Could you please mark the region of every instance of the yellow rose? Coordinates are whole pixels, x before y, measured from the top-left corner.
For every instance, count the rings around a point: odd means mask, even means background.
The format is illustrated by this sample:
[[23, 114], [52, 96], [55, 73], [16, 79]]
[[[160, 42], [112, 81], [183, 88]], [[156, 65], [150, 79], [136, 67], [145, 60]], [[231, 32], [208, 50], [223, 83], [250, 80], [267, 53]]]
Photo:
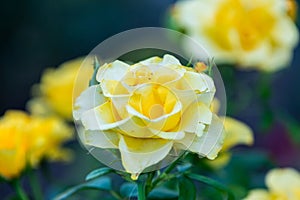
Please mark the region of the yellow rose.
[[[74, 83], [81, 65], [84, 60], [83, 58], [77, 58], [79, 59], [72, 60], [62, 64], [57, 69], [51, 68], [46, 70], [42, 76], [40, 84], [33, 87], [36, 98], [32, 99], [28, 104], [29, 109], [33, 114], [44, 115], [57, 115], [66, 119], [71, 120], [72, 118], [72, 98]], [[87, 62], [89, 62], [91, 67], [85, 71], [86, 76], [90, 76], [93, 72], [92, 59], [85, 59], [86, 65], [88, 65]], [[89, 85], [86, 83], [81, 85], [82, 89], [78, 89], [76, 90], [81, 91]]]
[[33, 166], [37, 166], [42, 159], [45, 158], [48, 160], [53, 161], [61, 160], [65, 161], [70, 159], [71, 153], [68, 149], [62, 148], [62, 144], [72, 138], [72, 134], [73, 130], [65, 123], [61, 120], [55, 117], [50, 117], [44, 118], [33, 116], [31, 118], [32, 120], [30, 124], [30, 129], [28, 145], [29, 146], [28, 151], [28, 159], [32, 167]]
[[[288, 14], [288, 9], [285, 0], [187, 0], [176, 3], [172, 11], [172, 15], [174, 19], [180, 26], [184, 28], [188, 35], [192, 36], [195, 40], [200, 42], [208, 51], [213, 52], [217, 63], [230, 63], [242, 68], [254, 68], [265, 71], [272, 71], [277, 70], [288, 65], [292, 57], [292, 52], [298, 41], [298, 31], [293, 21]], [[187, 49], [192, 47], [186, 42]]]
[[300, 198], [300, 173], [295, 170], [296, 169], [289, 168], [285, 168], [283, 169], [274, 169], [269, 172], [268, 173], [266, 177], [266, 184], [269, 190], [261, 189], [257, 189], [250, 191], [249, 195], [243, 200], [299, 200]]
[[13, 111], [7, 111], [4, 116], [0, 120], [0, 175], [7, 179], [10, 179], [19, 176], [24, 169], [27, 163], [34, 167], [44, 158], [52, 160], [60, 160], [69, 158], [70, 154], [68, 150], [61, 148], [61, 144], [71, 138], [72, 133], [72, 129], [68, 127], [65, 123], [58, 119], [53, 117], [41, 118], [42, 117], [30, 116], [22, 111]]
[[19, 176], [24, 169], [26, 165], [26, 155], [27, 143], [23, 141], [26, 139], [29, 132], [27, 128], [30, 121], [29, 117], [25, 113], [21, 112], [14, 111], [6, 112], [5, 116], [0, 119], [0, 176], [5, 177], [3, 178], [10, 179]]
[[213, 114], [209, 108], [215, 92], [215, 88], [213, 80], [205, 74], [196, 72], [184, 66], [174, 57], [166, 54], [163, 58], [153, 57], [132, 65], [127, 64], [118, 60], [100, 67], [97, 73], [97, 79], [100, 84], [89, 87], [77, 98], [74, 108], [74, 118], [83, 124], [86, 131], [83, 139], [84, 144], [95, 147], [119, 149], [123, 166], [126, 171], [132, 174], [134, 179], [146, 168], [155, 165], [164, 159], [172, 149], [177, 150], [187, 149], [209, 159], [215, 158], [222, 145], [223, 137], [223, 126], [220, 120]]
[[[221, 117], [224, 123], [224, 127], [226, 135], [224, 141], [224, 143], [220, 152], [220, 154], [215, 160], [211, 161], [208, 162], [209, 165], [216, 169], [222, 168], [223, 167], [229, 162], [231, 157], [231, 153], [229, 151], [232, 147], [243, 144], [246, 145], [252, 145], [253, 143], [253, 133], [250, 127], [244, 123], [240, 121], [230, 117]], [[213, 113], [218, 113], [219, 107], [220, 102], [216, 99], [214, 99], [211, 105], [211, 109]]]

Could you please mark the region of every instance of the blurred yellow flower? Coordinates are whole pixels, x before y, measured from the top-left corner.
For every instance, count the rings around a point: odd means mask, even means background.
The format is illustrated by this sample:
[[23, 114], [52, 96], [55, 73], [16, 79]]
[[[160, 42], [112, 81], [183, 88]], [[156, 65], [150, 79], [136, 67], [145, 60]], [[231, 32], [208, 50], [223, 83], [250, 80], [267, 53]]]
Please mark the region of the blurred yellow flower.
[[[19, 176], [21, 172], [22, 172], [26, 165], [26, 158], [27, 140], [27, 136], [29, 132], [28, 127], [29, 122], [30, 124], [30, 118], [25, 113], [21, 112], [13, 111], [8, 111], [5, 116], [0, 119], [0, 176], [5, 177], [3, 178], [10, 179]], [[26, 141], [23, 140], [26, 139]]]
[[74, 118], [82, 123], [86, 130], [83, 142], [87, 145], [102, 148], [110, 148], [119, 149], [123, 166], [127, 172], [131, 173], [134, 180], [145, 169], [158, 163], [164, 159], [174, 147], [175, 151], [187, 149], [209, 159], [214, 159], [221, 148], [224, 136], [222, 123], [217, 116], [213, 114], [209, 108], [215, 92], [214, 82], [208, 75], [190, 70], [184, 66], [174, 57], [166, 54], [163, 58], [153, 57], [139, 62], [131, 66], [118, 60], [100, 67], [97, 73], [97, 80], [101, 83], [90, 87], [79, 96], [75, 103]]
[[[279, 69], [288, 65], [292, 57], [292, 52], [298, 41], [298, 31], [293, 21], [288, 14], [293, 15], [291, 8], [287, 8], [288, 5], [285, 0], [184, 0], [176, 3], [171, 13], [175, 21], [180, 26], [186, 31], [186, 33], [198, 41], [213, 54], [217, 63], [227, 63], [234, 64], [242, 68], [254, 68], [265, 71], [274, 71]], [[186, 48], [192, 48], [188, 43], [184, 43]]]
[[51, 160], [57, 160], [68, 159], [70, 156], [70, 152], [66, 149], [61, 148], [62, 143], [71, 138], [72, 133], [72, 129], [58, 119], [53, 117], [44, 118], [31, 116], [22, 111], [16, 111], [12, 110], [6, 112], [4, 116], [0, 120], [0, 175], [7, 179], [10, 179], [19, 176], [27, 164], [29, 164], [34, 167], [44, 158]]
[[251, 190], [249, 194], [244, 200], [299, 200], [300, 198], [300, 173], [295, 170], [296, 169], [288, 168], [285, 168], [281, 169], [274, 169], [267, 173], [266, 178], [266, 184], [268, 188], [268, 190], [262, 189], [257, 189]]
[[[232, 147], [243, 144], [246, 145], [252, 145], [253, 143], [253, 133], [250, 127], [244, 123], [240, 121], [230, 117], [224, 117], [220, 118], [224, 121], [225, 136], [224, 143], [220, 152], [220, 154], [215, 160], [207, 162], [212, 168], [218, 169], [224, 167], [229, 161], [231, 157], [231, 155], [229, 151]], [[219, 101], [216, 99], [214, 99], [212, 104], [211, 107], [212, 112], [217, 113], [219, 109]]]
[[73, 130], [65, 123], [61, 120], [55, 117], [47, 117], [47, 118], [32, 116], [31, 118], [29, 138], [28, 145], [29, 146], [28, 151], [28, 160], [32, 166], [37, 166], [40, 160], [44, 158], [51, 161], [55, 161], [59, 160], [66, 161], [70, 159], [71, 153], [70, 151], [61, 147], [63, 143], [72, 138], [72, 134]]
[[[33, 92], [36, 97], [29, 101], [28, 106], [31, 113], [41, 115], [47, 115], [45, 116], [53, 115], [57, 115], [66, 119], [71, 120], [72, 118], [72, 101], [73, 89], [78, 72], [83, 61], [90, 63], [90, 70], [85, 71], [87, 77], [90, 77], [93, 72], [92, 61], [91, 59], [78, 58], [62, 64], [57, 69], [51, 68], [46, 70], [42, 76], [40, 84], [33, 87]], [[82, 84], [82, 89], [88, 87], [88, 81], [86, 84]]]

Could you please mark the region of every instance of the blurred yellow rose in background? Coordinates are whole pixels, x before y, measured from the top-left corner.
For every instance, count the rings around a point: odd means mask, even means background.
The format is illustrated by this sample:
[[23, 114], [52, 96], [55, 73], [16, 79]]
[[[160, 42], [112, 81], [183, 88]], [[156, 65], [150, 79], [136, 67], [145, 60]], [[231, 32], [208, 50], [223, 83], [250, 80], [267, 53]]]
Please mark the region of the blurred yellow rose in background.
[[71, 154], [68, 150], [61, 147], [64, 142], [71, 138], [72, 134], [72, 129], [62, 121], [54, 117], [49, 117], [45, 118], [41, 117], [31, 116], [22, 111], [11, 110], [6, 112], [4, 116], [0, 120], [0, 176], [9, 179], [14, 178], [19, 176], [28, 163], [31, 167], [36, 167], [42, 159], [53, 160], [65, 160], [69, 159]]
[[295, 170], [296, 169], [288, 168], [284, 168], [282, 169], [274, 169], [269, 172], [266, 176], [266, 184], [269, 190], [261, 189], [257, 189], [250, 191], [249, 195], [243, 200], [299, 200], [300, 198], [300, 173]]
[[[68, 120], [72, 120], [72, 101], [73, 89], [77, 74], [83, 61], [85, 61], [87, 65], [90, 63], [90, 70], [85, 70], [86, 76], [89, 77], [92, 75], [93, 71], [92, 63], [92, 59], [86, 58], [78, 58], [73, 60], [66, 62], [61, 65], [57, 69], [51, 68], [47, 69], [42, 76], [41, 83], [33, 87], [33, 91], [35, 98], [28, 102], [28, 106], [31, 113], [41, 115], [57, 115], [64, 118]], [[82, 90], [88, 86], [86, 82], [86, 85], [82, 84]], [[79, 77], [84, 77], [83, 75]]]
[[0, 175], [7, 179], [13, 178], [19, 176], [21, 172], [22, 172], [26, 165], [27, 136], [29, 135], [29, 131], [27, 128], [30, 121], [29, 116], [22, 112], [14, 111], [8, 111], [5, 116], [0, 119]]
[[224, 136], [222, 121], [209, 109], [216, 90], [212, 78], [203, 73], [198, 73], [194, 70], [181, 65], [177, 59], [170, 55], [166, 55], [162, 58], [154, 57], [139, 62], [131, 66], [118, 60], [100, 67], [97, 73], [97, 81], [101, 83], [90, 87], [78, 97], [74, 107], [74, 118], [83, 124], [86, 130], [83, 143], [94, 147], [119, 149], [123, 166], [127, 172], [132, 174], [132, 178], [136, 179], [143, 170], [160, 162], [166, 157], [172, 149], [178, 151], [187, 149], [209, 159], [215, 159], [222, 145]]
[[[298, 42], [298, 31], [295, 24], [289, 15], [293, 15], [293, 10], [290, 4], [283, 0], [183, 0], [175, 4], [171, 12], [172, 16], [177, 24], [184, 29], [186, 33], [202, 44], [205, 48], [215, 56], [215, 61], [222, 64], [227, 63], [236, 65], [242, 68], [254, 68], [265, 71], [274, 71], [279, 69], [288, 65], [292, 57], [293, 51]], [[190, 44], [186, 43], [186, 48], [191, 48]]]

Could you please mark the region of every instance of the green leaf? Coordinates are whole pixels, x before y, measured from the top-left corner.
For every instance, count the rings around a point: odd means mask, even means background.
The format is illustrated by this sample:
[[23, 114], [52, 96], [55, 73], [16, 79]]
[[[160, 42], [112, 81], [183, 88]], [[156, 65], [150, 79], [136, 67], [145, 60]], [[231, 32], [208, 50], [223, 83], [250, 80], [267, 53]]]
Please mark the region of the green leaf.
[[195, 200], [196, 198], [196, 189], [194, 184], [189, 178], [185, 177], [181, 177], [179, 180], [179, 200], [184, 200], [188, 199], [191, 200]]
[[138, 195], [138, 191], [136, 183], [131, 183], [127, 182], [123, 184], [122, 185], [120, 189], [120, 194], [125, 197], [137, 197]]
[[104, 168], [100, 168], [92, 171], [86, 176], [85, 180], [87, 181], [101, 176], [105, 175], [114, 171], [113, 169], [106, 167], [102, 167]]
[[100, 66], [99, 62], [96, 56], [94, 58], [94, 72], [92, 77], [89, 83], [89, 86], [91, 86], [99, 84], [99, 83], [96, 79], [96, 77], [98, 70]]
[[159, 187], [154, 189], [149, 193], [148, 197], [151, 199], [172, 199], [176, 198], [177, 200], [178, 196], [178, 191], [172, 190], [168, 188], [164, 187]]
[[227, 200], [235, 200], [235, 197], [230, 190], [220, 183], [210, 178], [196, 174], [190, 173], [191, 174], [186, 174], [186, 176], [194, 180], [199, 181], [206, 184], [211, 186], [217, 189], [222, 192], [223, 192], [227, 194]]
[[65, 199], [69, 197], [75, 193], [81, 190], [89, 189], [93, 189], [102, 190], [108, 191], [112, 189], [112, 186], [110, 178], [106, 177], [99, 177], [101, 178], [94, 179], [89, 181], [75, 186], [68, 189], [54, 198], [54, 200], [61, 200]]

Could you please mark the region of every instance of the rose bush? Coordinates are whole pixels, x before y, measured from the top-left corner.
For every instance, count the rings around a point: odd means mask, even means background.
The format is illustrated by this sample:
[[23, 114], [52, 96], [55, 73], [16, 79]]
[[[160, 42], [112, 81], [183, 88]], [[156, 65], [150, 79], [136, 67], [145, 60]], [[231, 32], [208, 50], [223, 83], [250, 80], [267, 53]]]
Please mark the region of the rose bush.
[[[287, 66], [292, 58], [292, 52], [298, 42], [298, 31], [295, 24], [289, 15], [291, 9], [288, 5], [285, 0], [256, 0], [252, 1], [248, 0], [187, 0], [180, 1], [174, 5], [171, 14], [174, 20], [178, 26], [183, 28], [187, 34], [203, 45], [209, 52], [213, 52], [217, 63], [225, 63], [234, 64], [242, 68], [254, 68], [264, 71], [274, 71]], [[185, 45], [190, 49], [192, 47], [187, 42]]]
[[222, 121], [216, 115], [211, 112], [210, 107], [216, 89], [212, 78], [203, 73], [197, 73], [195, 69], [184, 66], [174, 57], [166, 54], [163, 58], [153, 57], [131, 65], [118, 60], [100, 67], [96, 77], [99, 84], [91, 86], [84, 91], [77, 99], [74, 106], [73, 115], [75, 119], [82, 124], [85, 130], [83, 141], [85, 145], [101, 148], [118, 149], [121, 155], [122, 164], [126, 172], [131, 173], [134, 180], [145, 169], [158, 163], [164, 159], [172, 149], [176, 152], [187, 149], [209, 159], [214, 159], [221, 148], [224, 136]]

